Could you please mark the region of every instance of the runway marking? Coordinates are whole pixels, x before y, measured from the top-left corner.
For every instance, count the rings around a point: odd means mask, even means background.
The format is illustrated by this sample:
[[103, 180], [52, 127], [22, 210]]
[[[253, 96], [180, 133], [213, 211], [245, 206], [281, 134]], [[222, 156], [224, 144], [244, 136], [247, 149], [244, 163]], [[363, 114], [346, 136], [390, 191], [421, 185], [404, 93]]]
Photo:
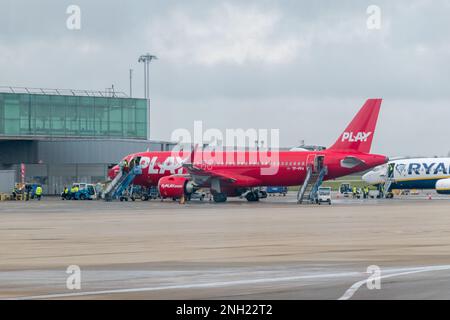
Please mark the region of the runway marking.
[[29, 300], [52, 299], [76, 297], [111, 294], [124, 293], [133, 293], [155, 291], [177, 289], [188, 289], [209, 288], [230, 286], [248, 284], [255, 284], [273, 282], [293, 281], [307, 279], [330, 278], [336, 278], [350, 276], [360, 276], [362, 272], [343, 272], [341, 273], [323, 274], [272, 278], [268, 278], [248, 280], [243, 280], [229, 281], [194, 284], [175, 285], [155, 287], [120, 289], [116, 289], [96, 291], [78, 292], [54, 294], [30, 296], [26, 297], [8, 298], [5, 300]]
[[[433, 271], [450, 270], [450, 265], [443, 265], [441, 266], [430, 266], [412, 269], [409, 271], [402, 272], [374, 277], [370, 279], [371, 281], [375, 280], [379, 280], [389, 278], [418, 273]], [[351, 298], [363, 284], [367, 283], [368, 279], [364, 279], [353, 284], [338, 300], [347, 300]]]
[[[205, 283], [194, 283], [178, 285], [174, 285], [150, 287], [138, 288], [116, 289], [93, 291], [62, 293], [30, 296], [11, 298], [6, 298], [6, 300], [29, 300], [52, 299], [102, 295], [125, 293], [134, 293], [156, 291], [182, 289], [193, 289], [210, 288], [254, 284], [303, 280], [314, 279], [338, 278], [354, 276], [361, 276], [364, 272], [340, 272], [342, 273], [319, 274], [287, 277], [269, 278], [228, 281], [224, 281]], [[395, 272], [371, 279], [369, 280], [383, 279], [405, 275], [433, 271], [450, 270], [450, 265], [444, 265], [440, 266], [431, 266], [408, 268], [402, 268], [390, 269], [384, 272]], [[367, 283], [367, 279], [363, 279], [353, 284], [338, 300], [347, 300], [351, 298], [361, 286]]]

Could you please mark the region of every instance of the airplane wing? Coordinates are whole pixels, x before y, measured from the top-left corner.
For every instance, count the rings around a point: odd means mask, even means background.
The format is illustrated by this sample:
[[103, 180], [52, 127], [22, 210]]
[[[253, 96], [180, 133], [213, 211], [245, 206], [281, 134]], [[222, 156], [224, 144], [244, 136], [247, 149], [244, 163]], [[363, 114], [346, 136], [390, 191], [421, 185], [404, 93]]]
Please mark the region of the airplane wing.
[[214, 177], [219, 178], [224, 181], [232, 183], [236, 181], [238, 179], [235, 179], [232, 175], [228, 174], [224, 174], [220, 172], [215, 171], [213, 172], [208, 171], [190, 164], [184, 164], [183, 166], [187, 169], [188, 173], [195, 178], [195, 176], [208, 177]]
[[247, 176], [235, 173], [228, 172], [227, 170], [219, 170], [209, 171], [195, 166], [191, 164], [184, 164], [183, 167], [187, 169], [188, 172], [192, 177], [195, 183], [202, 185], [210, 181], [211, 179], [216, 178], [226, 183], [233, 184], [237, 186], [243, 185], [246, 186], [252, 185], [257, 186], [261, 185], [261, 180]]

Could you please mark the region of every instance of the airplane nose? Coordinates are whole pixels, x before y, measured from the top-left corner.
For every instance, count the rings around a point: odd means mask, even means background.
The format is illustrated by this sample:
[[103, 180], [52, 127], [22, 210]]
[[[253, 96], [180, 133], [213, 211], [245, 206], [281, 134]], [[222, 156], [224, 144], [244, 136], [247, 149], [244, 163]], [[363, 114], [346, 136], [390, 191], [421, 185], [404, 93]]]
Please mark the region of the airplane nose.
[[372, 185], [373, 185], [385, 182], [384, 181], [384, 180], [380, 173], [378, 172], [372, 171], [370, 171], [368, 172], [362, 176], [362, 180], [366, 183]]
[[365, 182], [370, 184], [370, 180], [371, 180], [370, 178], [372, 174], [370, 173], [372, 172], [369, 172], [367, 173], [362, 176], [362, 180]]

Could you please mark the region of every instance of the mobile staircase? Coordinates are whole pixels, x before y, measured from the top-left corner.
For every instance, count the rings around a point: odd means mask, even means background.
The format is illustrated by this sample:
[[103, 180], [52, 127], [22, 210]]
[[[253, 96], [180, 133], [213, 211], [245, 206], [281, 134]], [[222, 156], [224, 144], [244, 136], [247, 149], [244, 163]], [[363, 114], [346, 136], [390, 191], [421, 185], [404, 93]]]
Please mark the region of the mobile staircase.
[[107, 187], [103, 193], [102, 198], [106, 201], [111, 201], [115, 199], [120, 199], [123, 194], [132, 183], [136, 176], [142, 174], [142, 167], [138, 165], [131, 168], [129, 172], [125, 172], [121, 169], [113, 180]]
[[307, 167], [307, 172], [305, 180], [302, 186], [299, 190], [297, 196], [297, 203], [300, 204], [309, 199], [310, 203], [315, 203], [317, 199], [317, 192], [323, 181], [324, 176], [329, 172], [326, 166], [322, 167], [319, 171], [314, 170], [313, 166], [311, 165]]
[[393, 183], [394, 183], [394, 179], [392, 178], [388, 178], [382, 187], [383, 196], [384, 198], [388, 198], [390, 195], [390, 189]]

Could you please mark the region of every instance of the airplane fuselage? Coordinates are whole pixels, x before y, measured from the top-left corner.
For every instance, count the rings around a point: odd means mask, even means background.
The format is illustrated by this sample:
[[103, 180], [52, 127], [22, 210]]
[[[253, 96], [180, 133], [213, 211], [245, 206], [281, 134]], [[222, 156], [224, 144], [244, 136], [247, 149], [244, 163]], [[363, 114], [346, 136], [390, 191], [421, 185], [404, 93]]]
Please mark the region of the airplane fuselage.
[[[146, 187], [157, 186], [162, 198], [183, 198], [190, 195], [199, 188], [209, 188], [216, 202], [226, 201], [226, 196], [239, 196], [245, 193], [248, 201], [257, 201], [259, 191], [252, 188], [264, 186], [294, 186], [304, 184], [306, 178], [311, 177], [306, 181], [320, 184], [321, 180], [328, 180], [353, 173], [363, 171], [387, 162], [387, 158], [382, 155], [369, 154], [381, 105], [381, 99], [368, 99], [346, 128], [339, 136], [336, 141], [329, 149], [309, 151], [277, 151], [260, 149], [256, 151], [218, 151], [213, 147], [208, 147], [201, 151], [193, 150], [186, 153], [181, 150], [169, 152], [145, 152], [129, 155], [122, 161], [123, 167], [127, 169], [127, 163], [134, 165], [139, 164], [142, 173], [134, 177], [133, 184], [141, 185]], [[120, 168], [117, 166], [110, 171], [110, 177], [114, 178]], [[313, 191], [307, 196], [314, 197]]]
[[[312, 164], [315, 158], [319, 156], [323, 157], [323, 164], [329, 170], [323, 180], [330, 180], [356, 172], [359, 172], [387, 162], [386, 156], [354, 152], [353, 153], [322, 150], [323, 151], [306, 152], [280, 151], [277, 158], [272, 154], [269, 161], [260, 159], [257, 152], [231, 152], [215, 153], [214, 161], [204, 160], [201, 154], [193, 161], [192, 165], [206, 173], [203, 187], [208, 187], [210, 174], [216, 173], [220, 175], [238, 177], [232, 184], [236, 187], [281, 186], [293, 186], [302, 184], [306, 176], [308, 164]], [[130, 155], [126, 158], [128, 162], [133, 158], [140, 158], [140, 163], [143, 173], [135, 178], [134, 184], [141, 185], [147, 187], [156, 186], [161, 178], [165, 176], [188, 173], [183, 164], [184, 159], [169, 152], [143, 152]], [[342, 161], [350, 157], [358, 158], [361, 162], [352, 168], [344, 167]], [[112, 179], [119, 169], [117, 166], [109, 172]], [[206, 158], [210, 159], [210, 153]]]
[[435, 189], [437, 181], [448, 179], [450, 178], [450, 158], [415, 158], [413, 159], [404, 159], [392, 161], [385, 165], [374, 169], [363, 176], [363, 180], [374, 185], [384, 184], [388, 177], [388, 167], [390, 164], [393, 168], [391, 189]]

